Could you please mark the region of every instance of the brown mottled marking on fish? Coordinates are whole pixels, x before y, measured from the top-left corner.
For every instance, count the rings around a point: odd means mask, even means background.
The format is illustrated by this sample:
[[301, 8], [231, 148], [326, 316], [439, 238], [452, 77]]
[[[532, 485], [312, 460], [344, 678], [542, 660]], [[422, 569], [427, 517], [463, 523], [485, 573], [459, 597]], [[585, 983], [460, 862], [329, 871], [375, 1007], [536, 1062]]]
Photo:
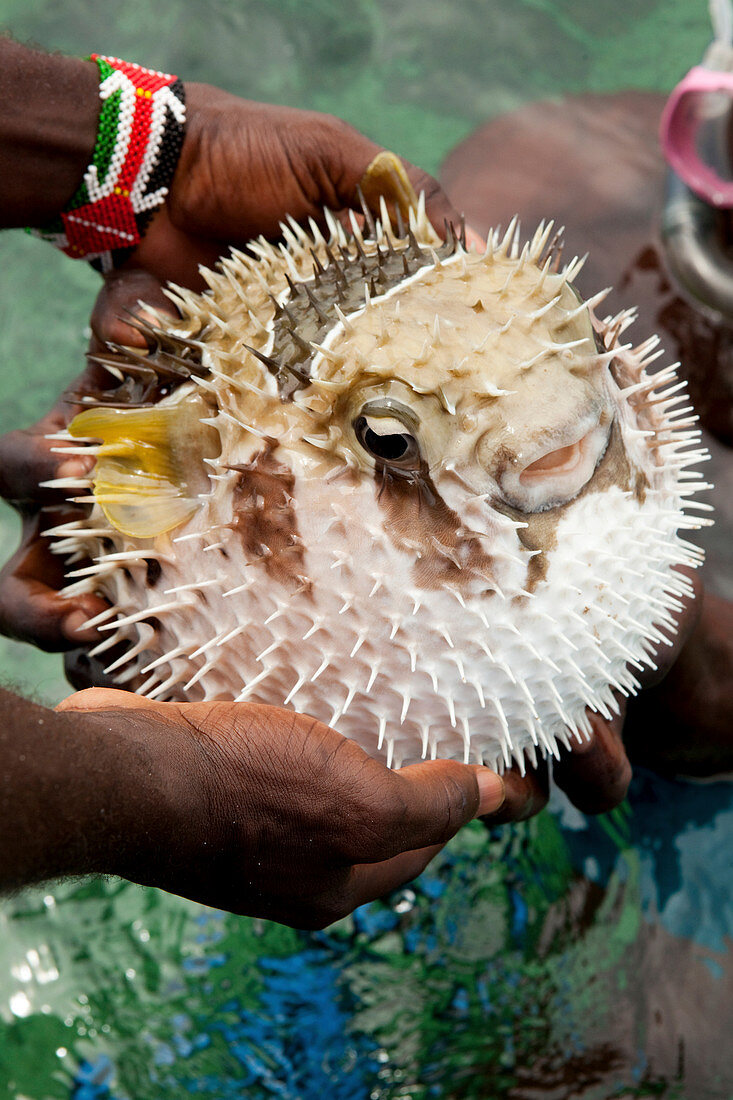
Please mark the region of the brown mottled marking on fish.
[[494, 558], [485, 552], [481, 540], [466, 533], [460, 518], [440, 497], [424, 463], [421, 469], [407, 476], [398, 474], [382, 465], [377, 467], [376, 482], [379, 503], [385, 513], [385, 529], [398, 547], [415, 558], [413, 576], [416, 586], [425, 589], [438, 589], [447, 586], [460, 590], [475, 589], [475, 581], [478, 576], [491, 588], [496, 588]]
[[251, 558], [261, 560], [269, 577], [286, 587], [310, 591], [310, 581], [304, 576], [304, 550], [300, 539], [292, 498], [295, 482], [293, 471], [274, 457], [275, 443], [269, 443], [248, 463], [227, 467], [239, 473], [233, 489], [233, 520], [229, 527], [237, 532], [247, 553]]
[[637, 471], [633, 487], [636, 500], [641, 504], [643, 504], [646, 498], [646, 494], [650, 484], [647, 476], [642, 470]]
[[578, 500], [589, 493], [604, 492], [613, 484], [627, 491], [633, 491], [637, 499], [642, 503], [649, 482], [640, 470], [633, 470], [628, 460], [618, 424], [614, 419], [611, 429], [608, 445], [593, 475], [576, 497], [562, 505], [542, 512], [526, 513], [496, 500], [492, 505], [499, 511], [513, 519], [528, 525], [517, 530], [518, 537], [525, 549], [542, 551], [529, 560], [527, 572], [527, 591], [534, 591], [538, 584], [546, 578], [549, 565], [548, 553], [557, 546], [557, 527], [564, 514]]

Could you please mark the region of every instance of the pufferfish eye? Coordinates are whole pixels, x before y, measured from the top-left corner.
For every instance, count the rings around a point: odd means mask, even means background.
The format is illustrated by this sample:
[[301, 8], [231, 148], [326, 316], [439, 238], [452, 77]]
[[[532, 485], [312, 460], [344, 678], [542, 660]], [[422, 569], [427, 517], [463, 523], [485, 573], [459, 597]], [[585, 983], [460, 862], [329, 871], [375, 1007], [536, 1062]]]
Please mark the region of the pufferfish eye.
[[415, 429], [412, 423], [405, 423], [414, 419], [406, 410], [398, 409], [391, 404], [379, 405], [371, 403], [363, 408], [360, 415], [353, 422], [354, 431], [359, 444], [374, 459], [388, 466], [403, 469], [416, 469], [420, 462], [420, 449], [414, 433]]

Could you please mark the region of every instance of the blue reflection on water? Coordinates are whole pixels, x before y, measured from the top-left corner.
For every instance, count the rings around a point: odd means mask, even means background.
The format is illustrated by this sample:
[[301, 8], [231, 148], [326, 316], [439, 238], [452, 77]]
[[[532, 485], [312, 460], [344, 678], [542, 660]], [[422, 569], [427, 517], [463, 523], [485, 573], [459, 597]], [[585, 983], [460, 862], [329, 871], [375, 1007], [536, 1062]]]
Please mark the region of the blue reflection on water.
[[[661, 923], [670, 933], [717, 952], [726, 950], [726, 943], [733, 935], [733, 880], [730, 873], [733, 826], [733, 785], [729, 782], [693, 783], [688, 781], [667, 779], [639, 769], [630, 788], [629, 800], [633, 811], [633, 842], [641, 857], [641, 888], [645, 911]], [[564, 835], [574, 863], [586, 871], [592, 867], [596, 881], [605, 882], [617, 863], [619, 847], [612, 837], [595, 819], [568, 816]]]
[[114, 1065], [107, 1055], [101, 1055], [92, 1062], [84, 1060], [80, 1066], [75, 1077], [71, 1100], [117, 1100], [109, 1086], [115, 1075]]
[[244, 1010], [235, 999], [222, 1007], [221, 1014], [227, 1017], [226, 1022], [209, 1022], [210, 1035], [220, 1035], [238, 1065], [236, 1074], [191, 1080], [179, 1074], [177, 1081], [191, 1093], [225, 1098], [242, 1096], [247, 1089], [289, 1100], [323, 1100], [324, 1095], [337, 1100], [349, 1100], [368, 1095], [366, 1079], [372, 1078], [378, 1067], [364, 1041], [360, 1042], [349, 1033], [349, 1012], [343, 1003], [332, 955], [321, 949], [307, 949], [285, 959], [262, 958], [257, 965], [266, 981], [257, 1011]]

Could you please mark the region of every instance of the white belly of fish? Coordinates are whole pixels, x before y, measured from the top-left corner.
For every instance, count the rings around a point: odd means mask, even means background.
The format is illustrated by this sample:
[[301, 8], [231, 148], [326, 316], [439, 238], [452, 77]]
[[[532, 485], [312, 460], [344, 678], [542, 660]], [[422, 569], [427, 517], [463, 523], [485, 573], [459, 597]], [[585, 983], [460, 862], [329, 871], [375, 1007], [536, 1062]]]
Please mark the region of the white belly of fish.
[[[675, 532], [680, 515], [615, 488], [579, 499], [560, 522], [547, 574], [530, 595], [479, 594], [459, 597], [446, 591], [422, 591], [414, 586], [410, 560], [386, 539], [374, 494], [329, 488], [327, 506], [320, 482], [300, 476], [296, 510], [310, 587], [292, 594], [267, 581], [263, 561], [248, 557], [213, 499], [183, 533], [155, 541], [162, 572], [153, 590], [119, 576], [117, 606], [137, 609], [115, 629], [129, 635], [131, 648], [119, 671], [122, 681], [133, 677], [151, 697], [232, 699], [286, 706], [319, 719], [396, 767], [426, 758], [445, 757], [497, 766], [535, 760], [588, 731], [586, 706], [607, 714], [617, 709], [613, 692], [632, 693], [638, 684], [633, 671], [647, 661], [637, 639], [645, 634], [649, 651], [669, 620], [670, 601], [687, 587], [668, 567], [687, 555]], [[138, 630], [153, 616], [156, 620], [155, 658], [148, 648], [135, 657]], [[589, 543], [588, 531], [604, 531], [606, 537]]]

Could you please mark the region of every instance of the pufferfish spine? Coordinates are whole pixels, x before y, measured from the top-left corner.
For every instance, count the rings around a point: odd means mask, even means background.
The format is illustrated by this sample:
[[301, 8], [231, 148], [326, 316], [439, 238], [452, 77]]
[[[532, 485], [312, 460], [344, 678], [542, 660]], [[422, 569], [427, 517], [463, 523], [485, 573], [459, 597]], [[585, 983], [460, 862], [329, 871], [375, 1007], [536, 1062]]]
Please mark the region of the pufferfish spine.
[[421, 206], [407, 228], [392, 229], [386, 213], [364, 235], [354, 219], [350, 235], [329, 215], [329, 238], [290, 221], [278, 248], [261, 239], [204, 274], [210, 290], [201, 295], [170, 288], [182, 320], [137, 321], [148, 342], [147, 355], [116, 346], [100, 358], [120, 385], [90, 403], [62, 436], [97, 456], [87, 516], [52, 531], [56, 553], [93, 564], [69, 571], [67, 594], [95, 591], [109, 599], [112, 607], [95, 621], [108, 637], [92, 651], [115, 682], [156, 700], [232, 699], [283, 705], [323, 720], [396, 768], [425, 758], [448, 757], [502, 768], [554, 753], [590, 732], [586, 707], [609, 717], [619, 695], [633, 694], [658, 645], [668, 641], [689, 582], [675, 567], [699, 565], [701, 552], [678, 533], [710, 521], [689, 516], [709, 507], [690, 498], [705, 485], [693, 467], [706, 456], [674, 367], [646, 373], [659, 354], [656, 338], [636, 347], [619, 342], [634, 313], [598, 320], [594, 312], [604, 294], [583, 302], [572, 285], [581, 260], [559, 269], [545, 224], [520, 250], [516, 225], [490, 234], [486, 253], [470, 252], [451, 230], [445, 244], [436, 237]]

